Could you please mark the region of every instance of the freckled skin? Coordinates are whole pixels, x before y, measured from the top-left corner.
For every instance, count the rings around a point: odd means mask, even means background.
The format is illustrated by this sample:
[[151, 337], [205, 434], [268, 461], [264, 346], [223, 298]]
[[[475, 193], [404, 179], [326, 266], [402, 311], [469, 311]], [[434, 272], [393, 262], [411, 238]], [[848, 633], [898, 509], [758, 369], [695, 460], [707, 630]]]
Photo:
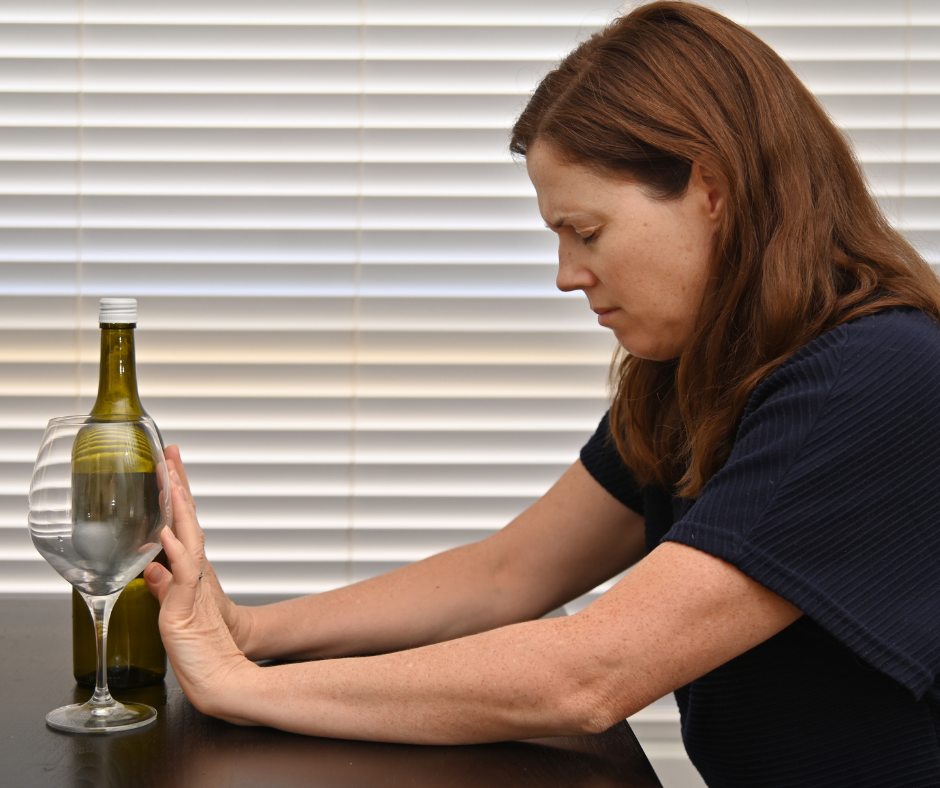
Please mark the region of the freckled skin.
[[613, 331], [619, 343], [634, 356], [661, 361], [677, 357], [689, 340], [708, 277], [711, 246], [724, 203], [718, 180], [705, 165], [694, 163], [688, 189], [680, 199], [665, 201], [653, 199], [636, 183], [602, 175], [583, 165], [566, 163], [550, 146], [536, 141], [527, 155], [527, 170], [537, 192], [540, 212], [559, 240], [558, 288], [564, 291], [583, 290], [593, 311], [603, 313], [598, 321]]

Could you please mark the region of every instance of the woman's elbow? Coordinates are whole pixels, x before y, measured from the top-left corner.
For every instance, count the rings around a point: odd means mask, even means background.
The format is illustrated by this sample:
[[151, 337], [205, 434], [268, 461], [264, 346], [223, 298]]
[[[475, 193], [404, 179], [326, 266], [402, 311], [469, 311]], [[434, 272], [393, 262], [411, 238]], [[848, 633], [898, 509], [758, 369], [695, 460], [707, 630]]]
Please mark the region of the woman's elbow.
[[561, 711], [560, 717], [564, 720], [564, 735], [588, 735], [601, 733], [625, 719], [628, 715], [624, 710], [625, 706], [621, 699], [615, 697], [606, 686], [598, 686], [604, 682], [585, 681], [575, 679], [566, 687], [558, 701], [557, 710]]

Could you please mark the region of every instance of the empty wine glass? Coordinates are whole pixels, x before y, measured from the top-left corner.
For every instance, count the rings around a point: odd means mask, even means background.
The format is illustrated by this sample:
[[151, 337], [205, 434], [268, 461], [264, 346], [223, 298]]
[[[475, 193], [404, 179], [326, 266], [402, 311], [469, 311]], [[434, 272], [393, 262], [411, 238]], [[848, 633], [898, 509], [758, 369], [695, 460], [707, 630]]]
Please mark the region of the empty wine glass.
[[111, 697], [107, 684], [107, 630], [111, 609], [123, 590], [161, 550], [160, 532], [172, 523], [167, 468], [155, 424], [147, 417], [106, 417], [72, 416], [51, 419], [45, 431], [33, 473], [29, 495], [29, 525], [31, 538], [38, 551], [85, 599], [94, 621], [97, 638], [97, 675], [95, 692], [87, 703], [65, 706], [51, 711], [45, 718], [50, 727], [73, 732], [111, 732], [148, 725], [156, 719], [156, 710], [146, 704], [117, 702]]

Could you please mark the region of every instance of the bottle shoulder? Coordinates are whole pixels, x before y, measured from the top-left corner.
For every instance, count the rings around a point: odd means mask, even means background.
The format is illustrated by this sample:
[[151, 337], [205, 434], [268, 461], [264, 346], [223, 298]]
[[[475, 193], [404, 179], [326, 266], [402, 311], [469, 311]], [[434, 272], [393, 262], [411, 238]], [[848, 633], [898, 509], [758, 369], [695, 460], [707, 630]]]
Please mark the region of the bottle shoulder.
[[157, 465], [152, 443], [144, 427], [125, 420], [97, 421], [92, 417], [76, 436], [72, 450], [72, 474], [113, 473], [155, 473]]

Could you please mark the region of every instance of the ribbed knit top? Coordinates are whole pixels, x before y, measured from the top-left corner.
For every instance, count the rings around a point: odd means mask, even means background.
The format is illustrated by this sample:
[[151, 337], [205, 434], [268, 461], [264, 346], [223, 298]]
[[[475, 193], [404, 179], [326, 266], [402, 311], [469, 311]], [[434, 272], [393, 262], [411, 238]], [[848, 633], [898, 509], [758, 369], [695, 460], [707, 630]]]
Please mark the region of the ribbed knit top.
[[773, 638], [677, 691], [687, 751], [711, 788], [783, 788], [940, 786], [940, 329], [934, 322], [915, 309], [893, 309], [834, 328], [793, 355], [753, 392], [740, 422], [731, 455], [694, 502], [672, 498], [659, 488], [640, 489], [612, 445], [607, 416], [580, 455], [589, 472], [619, 500], [645, 516], [649, 549], [662, 541], [680, 542], [719, 557], [800, 608], [806, 615]]

